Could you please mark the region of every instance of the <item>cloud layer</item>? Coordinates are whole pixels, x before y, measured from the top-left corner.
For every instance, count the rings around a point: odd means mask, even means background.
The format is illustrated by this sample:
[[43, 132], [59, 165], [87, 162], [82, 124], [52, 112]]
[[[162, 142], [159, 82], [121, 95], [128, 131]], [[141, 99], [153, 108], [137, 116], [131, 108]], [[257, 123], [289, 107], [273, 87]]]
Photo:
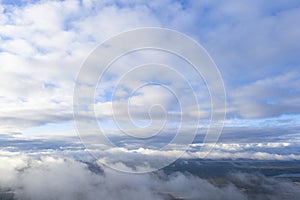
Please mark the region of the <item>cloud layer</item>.
[[[218, 65], [226, 85], [228, 97], [228, 118], [250, 119], [276, 117], [286, 114], [299, 114], [298, 104], [299, 82], [299, 60], [297, 56], [300, 48], [297, 42], [299, 38], [299, 27], [293, 24], [299, 17], [299, 4], [296, 0], [284, 3], [277, 1], [270, 6], [259, 1], [252, 1], [246, 4], [238, 4], [232, 1], [224, 2], [185, 2], [164, 0], [152, 2], [136, 1], [129, 3], [125, 1], [74, 1], [70, 2], [54, 1], [25, 1], [19, 4], [15, 4], [3, 1], [0, 7], [1, 15], [0, 22], [1, 26], [0, 30], [1, 50], [0, 56], [1, 64], [1, 94], [0, 101], [2, 106], [0, 116], [5, 123], [1, 126], [1, 132], [20, 131], [25, 128], [50, 123], [66, 122], [72, 119], [72, 98], [74, 82], [80, 66], [93, 48], [99, 43], [117, 33], [133, 28], [148, 26], [166, 27], [181, 31], [191, 36], [204, 45]], [[201, 116], [209, 117], [209, 95], [203, 90], [197, 90], [197, 94], [203, 94], [204, 99], [200, 99]], [[147, 96], [159, 95], [163, 99], [162, 94], [156, 90], [149, 90]], [[102, 106], [104, 110], [109, 110], [109, 102], [102, 102]], [[104, 85], [103, 89], [110, 90], [112, 85]], [[193, 82], [193, 77], [191, 72], [188, 76], [189, 81]], [[150, 59], [157, 58], [153, 54]], [[181, 85], [173, 85], [179, 89]]]
[[[104, 168], [104, 171], [92, 172], [90, 167], [86, 164], [72, 159], [65, 159], [57, 157], [43, 156], [36, 158], [29, 157], [24, 154], [14, 154], [6, 152], [1, 152], [0, 173], [1, 177], [0, 184], [1, 191], [12, 191], [15, 198], [23, 200], [28, 199], [32, 200], [43, 199], [47, 200], [54, 199], [74, 200], [79, 199], [147, 199], [170, 199], [174, 198], [193, 199], [253, 199], [298, 199], [300, 196], [299, 190], [296, 186], [289, 182], [272, 178], [267, 178], [261, 175], [239, 174], [231, 175], [226, 179], [225, 183], [217, 186], [205, 180], [189, 174], [179, 173], [168, 175], [163, 173], [149, 174], [141, 174], [137, 175], [122, 173]], [[246, 187], [247, 191], [243, 191]]]

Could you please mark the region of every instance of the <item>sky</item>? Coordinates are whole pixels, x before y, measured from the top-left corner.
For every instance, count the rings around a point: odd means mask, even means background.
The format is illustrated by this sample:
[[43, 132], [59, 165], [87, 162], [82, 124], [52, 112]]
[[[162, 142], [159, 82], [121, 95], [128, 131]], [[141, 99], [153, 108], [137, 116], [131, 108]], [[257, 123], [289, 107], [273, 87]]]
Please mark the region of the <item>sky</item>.
[[[0, 195], [13, 193], [16, 199], [44, 200], [57, 199], [74, 200], [99, 198], [110, 199], [169, 199], [170, 195], [191, 199], [251, 199], [248, 193], [240, 189], [240, 185], [258, 192], [254, 199], [300, 199], [299, 187], [288, 181], [251, 173], [240, 173], [228, 174], [225, 186], [218, 186], [202, 178], [183, 172], [168, 174], [158, 170], [181, 158], [188, 164], [189, 160], [202, 159], [228, 161], [300, 161], [300, 43], [300, 1], [259, 0], [245, 1], [221, 0], [212, 1], [158, 0], [149, 1], [143, 0], [75, 0], [71, 1], [49, 0], [0, 0]], [[175, 51], [158, 48], [135, 48], [131, 51], [125, 51], [141, 44], [157, 47], [168, 47]], [[110, 59], [114, 59], [107, 68], [102, 68]]]
[[[238, 149], [247, 149], [246, 144], [250, 143], [251, 148], [257, 147], [272, 148], [270, 152], [266, 150], [266, 154], [250, 155], [256, 158], [280, 157], [280, 147], [291, 147], [286, 157], [298, 158], [297, 144], [300, 138], [299, 132], [300, 120], [300, 75], [299, 67], [300, 44], [300, 27], [296, 25], [300, 18], [300, 3], [296, 1], [186, 1], [166, 0], [149, 2], [141, 0], [129, 1], [95, 1], [91, 0], [73, 1], [8, 1], [2, 0], [0, 6], [0, 107], [0, 137], [27, 138], [74, 138], [78, 137], [74, 120], [74, 93], [80, 72], [91, 53], [105, 41], [123, 32], [144, 27], [154, 27], [177, 31], [191, 38], [198, 43], [206, 50], [218, 69], [226, 92], [226, 116], [222, 133], [219, 139], [220, 149], [229, 150], [222, 143]], [[200, 146], [211, 115], [211, 101], [205, 80], [196, 74], [188, 64], [176, 56], [166, 52], [148, 49], [131, 53], [119, 59], [111, 65], [106, 74], [98, 83], [93, 104], [99, 124], [109, 139], [119, 142], [115, 149], [138, 150], [146, 154], [159, 148], [167, 141], [172, 140], [167, 136], [176, 132], [181, 118], [186, 122], [178, 132], [189, 136], [194, 129], [198, 128], [194, 146]], [[168, 120], [163, 127], [167, 135], [161, 135], [158, 139], [150, 138], [148, 142], [137, 140], [129, 141], [128, 137], [123, 137], [118, 126], [139, 137], [147, 137], [159, 130], [166, 116]], [[148, 66], [132, 72], [132, 67], [146, 63], [157, 63], [174, 67], [173, 71], [162, 66]], [[159, 82], [159, 84], [145, 85], [130, 94], [137, 85], [141, 85], [144, 80]], [[89, 113], [84, 113], [78, 117], [84, 121], [90, 118]], [[186, 86], [190, 86], [197, 102], [192, 102], [191, 93]], [[128, 108], [133, 122], [134, 127], [129, 126]], [[90, 71], [86, 78], [91, 78], [95, 71]], [[228, 157], [235, 158], [238, 154], [228, 154]], [[115, 125], [115, 113], [120, 123]], [[131, 95], [129, 104], [126, 104], [128, 95]], [[243, 157], [247, 157], [249, 152], [247, 150]], [[192, 124], [199, 119], [200, 124]], [[186, 112], [179, 112], [182, 107]], [[117, 112], [112, 111], [112, 106]], [[180, 148], [180, 143], [175, 149]]]

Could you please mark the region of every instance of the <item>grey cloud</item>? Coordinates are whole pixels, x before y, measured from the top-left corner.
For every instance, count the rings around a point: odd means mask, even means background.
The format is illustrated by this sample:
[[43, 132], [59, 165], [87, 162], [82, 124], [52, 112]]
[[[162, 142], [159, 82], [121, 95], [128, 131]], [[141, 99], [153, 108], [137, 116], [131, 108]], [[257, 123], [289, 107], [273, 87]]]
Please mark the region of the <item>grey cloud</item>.
[[54, 199], [74, 200], [79, 199], [150, 199], [170, 199], [174, 198], [193, 199], [201, 199], [205, 200], [214, 199], [272, 199], [298, 199], [300, 194], [297, 187], [291, 183], [283, 180], [276, 180], [272, 178], [268, 178], [261, 175], [239, 174], [230, 175], [223, 184], [213, 184], [205, 180], [189, 174], [177, 173], [167, 175], [161, 172], [149, 174], [128, 174], [118, 172], [105, 168], [103, 172], [91, 172], [87, 164], [70, 159], [64, 159], [57, 157], [46, 156], [35, 159], [29, 157], [25, 155], [7, 154], [1, 156], [0, 172], [1, 176], [0, 186], [1, 190], [11, 190], [16, 198], [21, 200]]
[[267, 199], [277, 200], [286, 199], [298, 199], [300, 198], [300, 194], [299, 189], [297, 186], [290, 182], [269, 177], [268, 179], [267, 177], [257, 174], [247, 174], [237, 173], [239, 174], [235, 174], [230, 177], [232, 183], [239, 185], [243, 188], [247, 188], [247, 192], [249, 195], [251, 199], [256, 199], [260, 200]]
[[273, 77], [262, 79], [230, 91], [229, 96], [230, 102], [229, 106], [232, 106], [231, 113], [229, 114], [237, 114], [245, 118], [259, 118], [277, 116], [284, 114], [298, 114], [300, 110], [297, 102], [299, 98], [298, 94], [300, 90], [299, 85], [300, 83], [299, 74], [296, 70], [295, 72], [291, 72], [281, 75]]
[[[1, 5], [0, 54], [1, 65], [0, 102], [3, 107], [0, 114], [2, 132], [20, 131], [25, 128], [52, 122], [56, 123], [71, 120], [73, 84], [81, 64], [91, 49], [108, 37], [121, 31], [144, 26], [162, 26], [179, 30], [193, 37], [204, 45], [218, 65], [226, 84], [229, 99], [228, 104], [229, 117], [252, 118], [275, 117], [284, 114], [299, 114], [299, 87], [298, 58], [299, 46], [297, 42], [299, 38], [299, 26], [295, 26], [294, 22], [299, 18], [299, 3], [295, 1], [284, 3], [277, 1], [271, 5], [258, 1], [253, 1], [245, 3], [237, 3], [233, 1], [223, 2], [211, 2], [207, 1], [197, 2], [185, 2], [164, 0], [151, 2], [137, 1], [130, 3], [123, 1], [107, 1], [103, 2], [91, 1], [53, 2], [49, 1], [33, 2], [21, 6]], [[209, 117], [209, 101], [206, 95], [201, 103], [201, 116]], [[57, 86], [51, 89], [42, 87], [47, 82], [53, 83]], [[184, 117], [192, 119], [196, 116], [196, 112]], [[153, 75], [157, 76], [162, 73], [156, 71]], [[197, 109], [191, 105], [190, 111]], [[44, 13], [50, 13], [43, 19]], [[113, 88], [108, 82], [108, 89]], [[195, 80], [188, 74], [192, 78], [193, 84]], [[82, 118], [89, 116], [83, 115]]]
[[[0, 91], [2, 95], [0, 99], [1, 103], [7, 105], [6, 108], [1, 110], [0, 117], [5, 123], [2, 128], [2, 132], [13, 131], [19, 131], [25, 128], [42, 124], [49, 122], [62, 122], [67, 121], [71, 118], [73, 85], [80, 66], [84, 59], [95, 45], [112, 34], [115, 34], [126, 28], [133, 28], [143, 25], [146, 21], [150, 24], [159, 24], [149, 10], [149, 12], [144, 12], [130, 8], [120, 8], [114, 3], [108, 5], [100, 3], [99, 8], [102, 12], [96, 13], [92, 12], [93, 8], [88, 6], [86, 0], [81, 7], [79, 1], [66, 2], [48, 1], [41, 2], [29, 2], [21, 6], [15, 6], [9, 3], [1, 5], [1, 20], [0, 39], [1, 43], [0, 48], [1, 72]], [[56, 87], [51, 89], [42, 87], [47, 82], [55, 83]], [[91, 4], [97, 4], [97, 2], [91, 2]], [[100, 29], [93, 29], [97, 27]]]

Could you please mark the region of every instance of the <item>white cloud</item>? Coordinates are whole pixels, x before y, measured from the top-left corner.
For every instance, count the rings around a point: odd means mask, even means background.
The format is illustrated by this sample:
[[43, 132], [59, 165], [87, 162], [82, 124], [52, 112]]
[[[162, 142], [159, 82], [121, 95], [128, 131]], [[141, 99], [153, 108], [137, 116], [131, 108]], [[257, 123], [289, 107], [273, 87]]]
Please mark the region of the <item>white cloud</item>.
[[[5, 161], [0, 163], [0, 173], [5, 179], [1, 178], [0, 185], [1, 189], [11, 189], [16, 199], [29, 199], [33, 200], [40, 199], [63, 199], [67, 200], [104, 198], [105, 199], [166, 199], [175, 198], [198, 199], [247, 199], [253, 195], [257, 198], [281, 199], [286, 198], [295, 199], [299, 198], [299, 191], [297, 187], [291, 183], [283, 180], [279, 181], [272, 178], [268, 178], [261, 175], [241, 174], [237, 174], [229, 175], [222, 186], [217, 186], [205, 180], [192, 175], [180, 173], [179, 172], [167, 175], [162, 172], [151, 174], [132, 174], [122, 173], [106, 168], [98, 169], [98, 172], [92, 172], [89, 167], [96, 167], [71, 159], [63, 159], [58, 157], [48, 156], [40, 156], [36, 158], [25, 155], [12, 155], [2, 152], [1, 161]], [[246, 187], [249, 193], [243, 191]]]
[[[300, 28], [294, 24], [299, 20], [299, 4], [295, 2], [266, 4], [257, 0], [241, 4], [234, 1], [222, 2], [199, 1], [185, 2], [167, 0], [146, 2], [142, 0], [130, 1], [103, 1], [85, 0], [83, 1], [45, 1], [29, 2], [19, 6], [1, 2], [0, 9], [0, 133], [21, 132], [28, 128], [51, 123], [63, 123], [73, 119], [72, 106], [74, 81], [81, 65], [93, 48], [106, 39], [120, 32], [139, 27], [150, 26], [173, 28], [191, 36], [204, 45], [218, 65], [225, 81], [229, 100], [229, 116], [249, 119], [275, 117], [285, 114], [299, 114], [299, 44]], [[103, 174], [94, 174], [88, 169], [88, 165], [69, 158], [76, 154], [86, 156], [86, 152], [69, 150], [64, 151], [63, 156], [56, 150], [43, 149], [29, 154], [0, 151], [0, 188], [11, 188], [18, 199], [95, 199], [101, 197], [105, 199], [165, 199], [171, 196], [196, 199], [247, 199], [247, 195], [235, 187], [233, 182], [225, 187], [217, 187], [206, 181], [196, 177], [180, 174], [168, 176], [163, 179], [149, 174], [139, 175], [129, 175], [105, 169]], [[159, 78], [174, 87], [178, 95], [185, 103], [186, 112], [183, 116], [187, 121], [199, 117], [210, 118], [210, 100], [203, 80], [199, 80], [193, 70], [189, 70], [184, 63], [159, 53], [155, 54], [149, 51], [144, 54], [129, 55], [112, 69], [108, 75], [117, 76], [127, 72], [130, 66], [152, 61], [172, 65], [192, 84], [197, 86], [196, 95], [200, 101], [200, 113], [191, 100], [191, 96], [184, 84], [174, 73], [168, 73], [164, 70], [149, 70], [145, 73], [132, 73], [130, 78], [124, 81], [131, 90], [145, 78]], [[207, 158], [214, 159], [296, 160], [300, 159], [297, 142], [298, 135], [290, 132], [297, 130], [298, 120], [290, 120], [283, 124], [289, 131], [278, 131], [271, 136], [267, 136], [269, 142], [263, 142], [262, 133], [248, 134], [246, 133], [230, 136], [248, 142], [243, 144], [237, 142], [217, 144]], [[177, 157], [181, 152], [177, 150], [181, 144], [174, 144], [175, 150], [159, 151], [146, 146], [128, 143], [125, 147], [114, 147], [100, 153], [99, 163], [113, 164], [124, 171], [137, 170], [153, 170], [151, 163], [138, 163], [133, 170], [129, 164], [148, 157], [160, 162]], [[177, 107], [172, 95], [157, 86], [141, 88], [138, 95], [132, 97], [133, 108], [131, 114], [137, 121], [148, 119], [148, 112], [152, 105], [161, 104], [167, 109]], [[106, 80], [99, 90], [99, 98], [95, 108], [99, 117], [110, 120], [112, 116], [111, 101], [107, 101], [106, 96], [114, 87], [114, 82]], [[286, 197], [283, 189], [288, 189], [296, 200], [300, 194], [291, 183], [279, 182], [268, 179], [271, 189], [276, 184], [275, 191], [268, 197], [274, 199]], [[126, 88], [119, 88], [117, 95], [116, 108], [122, 118], [128, 120], [127, 109], [127, 101], [121, 98], [127, 95]], [[183, 158], [201, 158], [205, 155], [199, 150], [201, 144], [192, 144], [189, 152], [183, 155]], [[161, 110], [152, 110], [152, 120], [159, 125], [163, 117]], [[152, 135], [157, 127], [153, 126], [145, 130], [132, 130], [141, 135]], [[251, 183], [252, 177], [241, 176], [235, 178], [240, 182]], [[251, 126], [251, 122], [239, 120], [243, 127]], [[188, 123], [182, 133], [189, 134], [191, 128]], [[19, 146], [5, 146], [6, 150], [18, 150]], [[90, 119], [92, 114], [83, 112], [82, 118]], [[175, 114], [168, 119], [176, 121], [179, 116]], [[111, 135], [119, 134], [118, 130], [110, 130]], [[173, 127], [167, 127], [166, 131], [174, 131]], [[259, 126], [267, 125], [264, 120]], [[231, 120], [230, 125], [238, 122]], [[252, 142], [254, 136], [257, 143]], [[70, 134], [75, 135], [73, 129]]]
[[[271, 6], [256, 1], [245, 4], [233, 2], [189, 2], [185, 3], [165, 0], [152, 2], [136, 1], [130, 3], [123, 1], [106, 1], [102, 2], [92, 1], [85, 1], [81, 3], [77, 1], [44, 1], [27, 3], [23, 6], [1, 5], [0, 28], [0, 105], [1, 133], [21, 131], [27, 128], [48, 123], [58, 123], [72, 120], [72, 100], [74, 81], [82, 63], [93, 48], [102, 41], [121, 31], [144, 26], [154, 26], [172, 28], [179, 30], [192, 36], [198, 41], [202, 42], [216, 61], [224, 78], [229, 96], [229, 117], [235, 116], [243, 118], [258, 118], [298, 113], [299, 89], [298, 57], [293, 55], [298, 51], [299, 30], [298, 26], [293, 25], [293, 19], [299, 19], [297, 3], [289, 3], [285, 4], [278, 2]], [[172, 86], [180, 91], [180, 97], [186, 101], [184, 119], [192, 120], [199, 116], [206, 118], [210, 117], [210, 100], [203, 81], [198, 79], [194, 72], [187, 70], [186, 65], [173, 58], [156, 53], [146, 52], [145, 54], [129, 55], [128, 59], [123, 59], [120, 65], [111, 71], [111, 75], [119, 75], [125, 72], [131, 64], [139, 64], [139, 61], [148, 61], [152, 59], [158, 62], [164, 60], [166, 64], [174, 65], [180, 74], [186, 75], [190, 83], [200, 87], [196, 94], [200, 101], [200, 112], [197, 111], [195, 103], [189, 103], [191, 98], [183, 86], [183, 81], [177, 81], [176, 77], [167, 73], [163, 70], [155, 70], [146, 74], [137, 73], [132, 75], [132, 80], [126, 80], [133, 85], [146, 77], [159, 77], [164, 80], [170, 81]], [[142, 91], [142, 95], [134, 97], [133, 101], [142, 108], [133, 110], [133, 114], [138, 120], [147, 118], [147, 112], [151, 103], [161, 103], [168, 108], [175, 105], [169, 94], [159, 89], [151, 89]], [[111, 117], [111, 101], [101, 101], [95, 105], [102, 113], [96, 113], [107, 119]], [[107, 89], [100, 91], [99, 97], [104, 97], [115, 85], [108, 80], [103, 87]], [[119, 101], [118, 110], [123, 115], [126, 111], [126, 103]], [[162, 121], [161, 113], [158, 109], [153, 114], [153, 120]], [[127, 92], [119, 89], [118, 98], [123, 97]], [[177, 120], [179, 116], [175, 114], [168, 119]], [[81, 117], [90, 118], [90, 113], [85, 113]], [[156, 127], [145, 132], [146, 135]], [[244, 125], [252, 124], [247, 121]], [[234, 119], [230, 123], [237, 123]]]
[[[2, 77], [0, 82], [1, 94], [1, 102], [3, 106], [0, 115], [5, 124], [1, 131], [5, 133], [9, 130], [7, 126], [14, 131], [20, 131], [25, 128], [49, 122], [63, 122], [71, 119], [73, 84], [81, 64], [93, 47], [98, 43], [112, 35], [126, 28], [132, 28], [143, 25], [146, 23], [154, 25], [158, 23], [144, 7], [144, 11], [139, 9], [135, 10], [128, 8], [119, 8], [115, 5], [98, 7], [102, 11], [96, 13], [92, 12], [92, 8], [81, 8], [78, 1], [63, 2], [53, 1], [43, 1], [45, 2], [29, 3], [24, 6], [16, 7], [2, 4], [1, 9], [3, 13], [1, 16], [0, 38], [1, 42], [0, 49], [1, 71], [0, 76]], [[51, 89], [43, 87], [49, 83], [53, 84], [55, 87]]]
[[265, 78], [246, 85], [238, 88], [232, 91], [229, 98], [233, 99], [232, 100], [232, 104], [228, 104], [232, 107], [231, 112], [236, 113], [245, 118], [257, 118], [264, 117], [277, 116], [283, 114], [283, 113], [288, 114], [299, 113], [299, 108], [296, 102], [298, 98], [299, 98], [297, 94], [300, 90], [299, 86], [300, 82], [299, 78], [299, 74], [296, 70], [295, 72], [291, 72], [281, 75], [269, 78]]

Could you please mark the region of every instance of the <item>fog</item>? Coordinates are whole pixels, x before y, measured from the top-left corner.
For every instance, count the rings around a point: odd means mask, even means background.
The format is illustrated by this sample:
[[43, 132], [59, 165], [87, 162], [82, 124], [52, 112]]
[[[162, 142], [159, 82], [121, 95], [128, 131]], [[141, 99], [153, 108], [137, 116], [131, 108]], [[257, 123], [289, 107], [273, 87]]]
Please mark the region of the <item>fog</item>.
[[119, 172], [108, 168], [99, 166], [99, 170], [91, 170], [91, 166], [85, 163], [69, 158], [68, 159], [56, 156], [45, 156], [33, 157], [25, 154], [8, 152], [2, 152], [0, 159], [0, 185], [2, 191], [12, 191], [14, 195], [15, 199], [26, 200], [50, 200], [55, 199], [70, 200], [85, 199], [89, 200], [100, 199], [116, 200], [117, 199], [174, 199], [178, 198], [189, 199], [236, 199], [240, 200], [247, 199], [300, 199], [300, 192], [298, 187], [292, 183], [287, 181], [280, 181], [274, 178], [268, 178], [262, 175], [256, 174], [235, 174], [229, 175], [223, 184], [219, 185], [213, 184], [207, 180], [197, 177], [187, 173], [175, 173], [168, 175], [162, 172], [139, 174], [132, 174]]

